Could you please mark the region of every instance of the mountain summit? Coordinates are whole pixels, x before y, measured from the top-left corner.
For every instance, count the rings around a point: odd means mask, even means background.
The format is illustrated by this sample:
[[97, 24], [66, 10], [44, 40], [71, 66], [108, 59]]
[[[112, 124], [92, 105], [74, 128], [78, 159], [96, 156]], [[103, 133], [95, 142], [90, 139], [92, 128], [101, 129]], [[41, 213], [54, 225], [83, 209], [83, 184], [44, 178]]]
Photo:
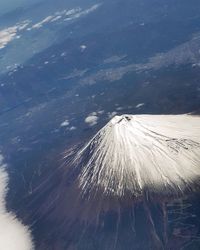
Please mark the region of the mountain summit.
[[138, 249], [148, 250], [175, 249], [171, 247], [174, 237], [170, 232], [177, 228], [176, 223], [172, 224], [167, 223], [171, 220], [171, 212], [175, 210], [176, 215], [175, 220], [185, 214], [182, 209], [189, 207], [185, 199], [196, 195], [199, 189], [200, 171], [200, 116], [186, 115], [121, 115], [113, 118], [101, 129], [82, 147], [73, 148], [65, 154], [65, 163], [54, 176], [42, 185], [41, 193], [49, 193], [48, 200], [45, 201], [40, 209], [40, 214], [48, 214], [52, 220], [56, 222], [57, 228], [56, 235], [61, 235], [63, 239], [69, 237], [68, 245], [77, 244], [78, 238], [84, 245], [79, 248], [90, 250], [98, 243], [96, 249], [130, 249], [130, 244]]
[[120, 197], [131, 196], [134, 198], [140, 198], [145, 190], [149, 192], [169, 195], [182, 193], [187, 189], [193, 188], [196, 180], [200, 178], [200, 117], [187, 115], [123, 115], [121, 116], [116, 116], [101, 129], [76, 155], [72, 162], [75, 168], [78, 166], [81, 168], [78, 178], [79, 185], [82, 191], [82, 194], [91, 197], [98, 193], [104, 196], [115, 196]]

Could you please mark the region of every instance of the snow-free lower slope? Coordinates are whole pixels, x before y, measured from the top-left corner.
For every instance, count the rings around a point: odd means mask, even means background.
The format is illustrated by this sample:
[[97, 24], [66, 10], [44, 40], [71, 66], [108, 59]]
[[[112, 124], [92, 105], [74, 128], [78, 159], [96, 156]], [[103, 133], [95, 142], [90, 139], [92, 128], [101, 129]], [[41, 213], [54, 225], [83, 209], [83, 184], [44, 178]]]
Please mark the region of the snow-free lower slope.
[[86, 146], [79, 151], [73, 161], [74, 166], [81, 166], [81, 170], [78, 178], [78, 182], [83, 194], [94, 196], [97, 192], [107, 196], [115, 196], [122, 197], [128, 194], [136, 198], [141, 196], [145, 190], [157, 193], [174, 194], [178, 194], [195, 187], [200, 177], [200, 116], [180, 115], [124, 115], [114, 117], [111, 121], [96, 134]]

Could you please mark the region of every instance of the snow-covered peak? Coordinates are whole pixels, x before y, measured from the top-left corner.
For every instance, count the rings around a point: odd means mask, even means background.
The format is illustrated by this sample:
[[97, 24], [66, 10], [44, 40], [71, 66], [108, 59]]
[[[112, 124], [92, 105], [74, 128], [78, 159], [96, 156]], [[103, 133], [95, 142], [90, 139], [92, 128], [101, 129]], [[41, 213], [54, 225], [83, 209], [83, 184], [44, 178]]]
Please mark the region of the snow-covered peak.
[[146, 190], [153, 193], [158, 193], [164, 195], [174, 195], [182, 193], [187, 189], [192, 189], [193, 186], [200, 177], [200, 117], [187, 115], [124, 115], [120, 116], [116, 116], [91, 139], [87, 145], [78, 152], [73, 161], [74, 166], [81, 166], [80, 172], [78, 176], [79, 185], [84, 195], [94, 196], [98, 193], [104, 196], [112, 196], [123, 197], [128, 195], [137, 198], [141, 197]]

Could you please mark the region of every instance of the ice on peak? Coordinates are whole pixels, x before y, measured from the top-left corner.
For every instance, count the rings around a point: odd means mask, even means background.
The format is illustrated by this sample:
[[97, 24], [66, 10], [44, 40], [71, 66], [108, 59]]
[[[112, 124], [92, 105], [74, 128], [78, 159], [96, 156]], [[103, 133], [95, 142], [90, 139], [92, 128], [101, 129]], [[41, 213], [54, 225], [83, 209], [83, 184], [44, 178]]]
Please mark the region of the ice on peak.
[[118, 197], [122, 197], [128, 194], [135, 197], [140, 197], [145, 189], [153, 193], [172, 194], [183, 193], [187, 188], [192, 189], [193, 185], [200, 179], [200, 117], [187, 115], [122, 115], [113, 117], [76, 155], [73, 162], [75, 166], [82, 166], [79, 173], [78, 178], [79, 185], [84, 193], [100, 193], [107, 196], [113, 195]]
[[121, 116], [117, 115], [113, 117], [110, 122], [112, 123], [110, 124], [116, 125], [114, 124], [118, 124], [122, 122], [125, 123], [132, 120], [133, 118], [133, 116], [131, 115], [119, 115]]

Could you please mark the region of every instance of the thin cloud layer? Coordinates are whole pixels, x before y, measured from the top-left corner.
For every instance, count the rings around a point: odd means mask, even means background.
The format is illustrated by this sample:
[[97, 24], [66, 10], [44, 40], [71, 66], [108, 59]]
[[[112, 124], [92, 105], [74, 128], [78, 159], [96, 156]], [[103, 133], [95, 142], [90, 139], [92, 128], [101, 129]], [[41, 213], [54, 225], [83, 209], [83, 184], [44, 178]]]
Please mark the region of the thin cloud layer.
[[27, 226], [23, 225], [16, 217], [13, 213], [6, 211], [6, 206], [5, 199], [7, 194], [9, 177], [5, 170], [5, 164], [3, 164], [3, 158], [0, 154], [0, 250], [33, 250], [34, 248], [31, 236], [31, 234]]
[[0, 49], [4, 48], [8, 43], [14, 39], [17, 33], [17, 26], [12, 26], [14, 27], [10, 27], [6, 29], [0, 31]]
[[20, 31], [24, 29], [28, 26], [29, 22], [27, 19], [26, 21], [25, 21], [21, 23], [19, 23], [13, 26], [6, 28], [2, 30], [0, 30], [0, 49], [2, 49], [6, 47], [8, 43], [9, 43], [14, 39], [17, 37], [19, 31]]
[[39, 22], [35, 24], [31, 27], [28, 28], [29, 31], [33, 29], [37, 29], [41, 28], [46, 24], [62, 20], [67, 21], [71, 21], [79, 18], [89, 14], [94, 11], [98, 9], [99, 8], [101, 4], [97, 4], [93, 5], [87, 9], [83, 9], [79, 7], [68, 10], [67, 9], [62, 11], [58, 11], [51, 15], [46, 17], [42, 20]]

